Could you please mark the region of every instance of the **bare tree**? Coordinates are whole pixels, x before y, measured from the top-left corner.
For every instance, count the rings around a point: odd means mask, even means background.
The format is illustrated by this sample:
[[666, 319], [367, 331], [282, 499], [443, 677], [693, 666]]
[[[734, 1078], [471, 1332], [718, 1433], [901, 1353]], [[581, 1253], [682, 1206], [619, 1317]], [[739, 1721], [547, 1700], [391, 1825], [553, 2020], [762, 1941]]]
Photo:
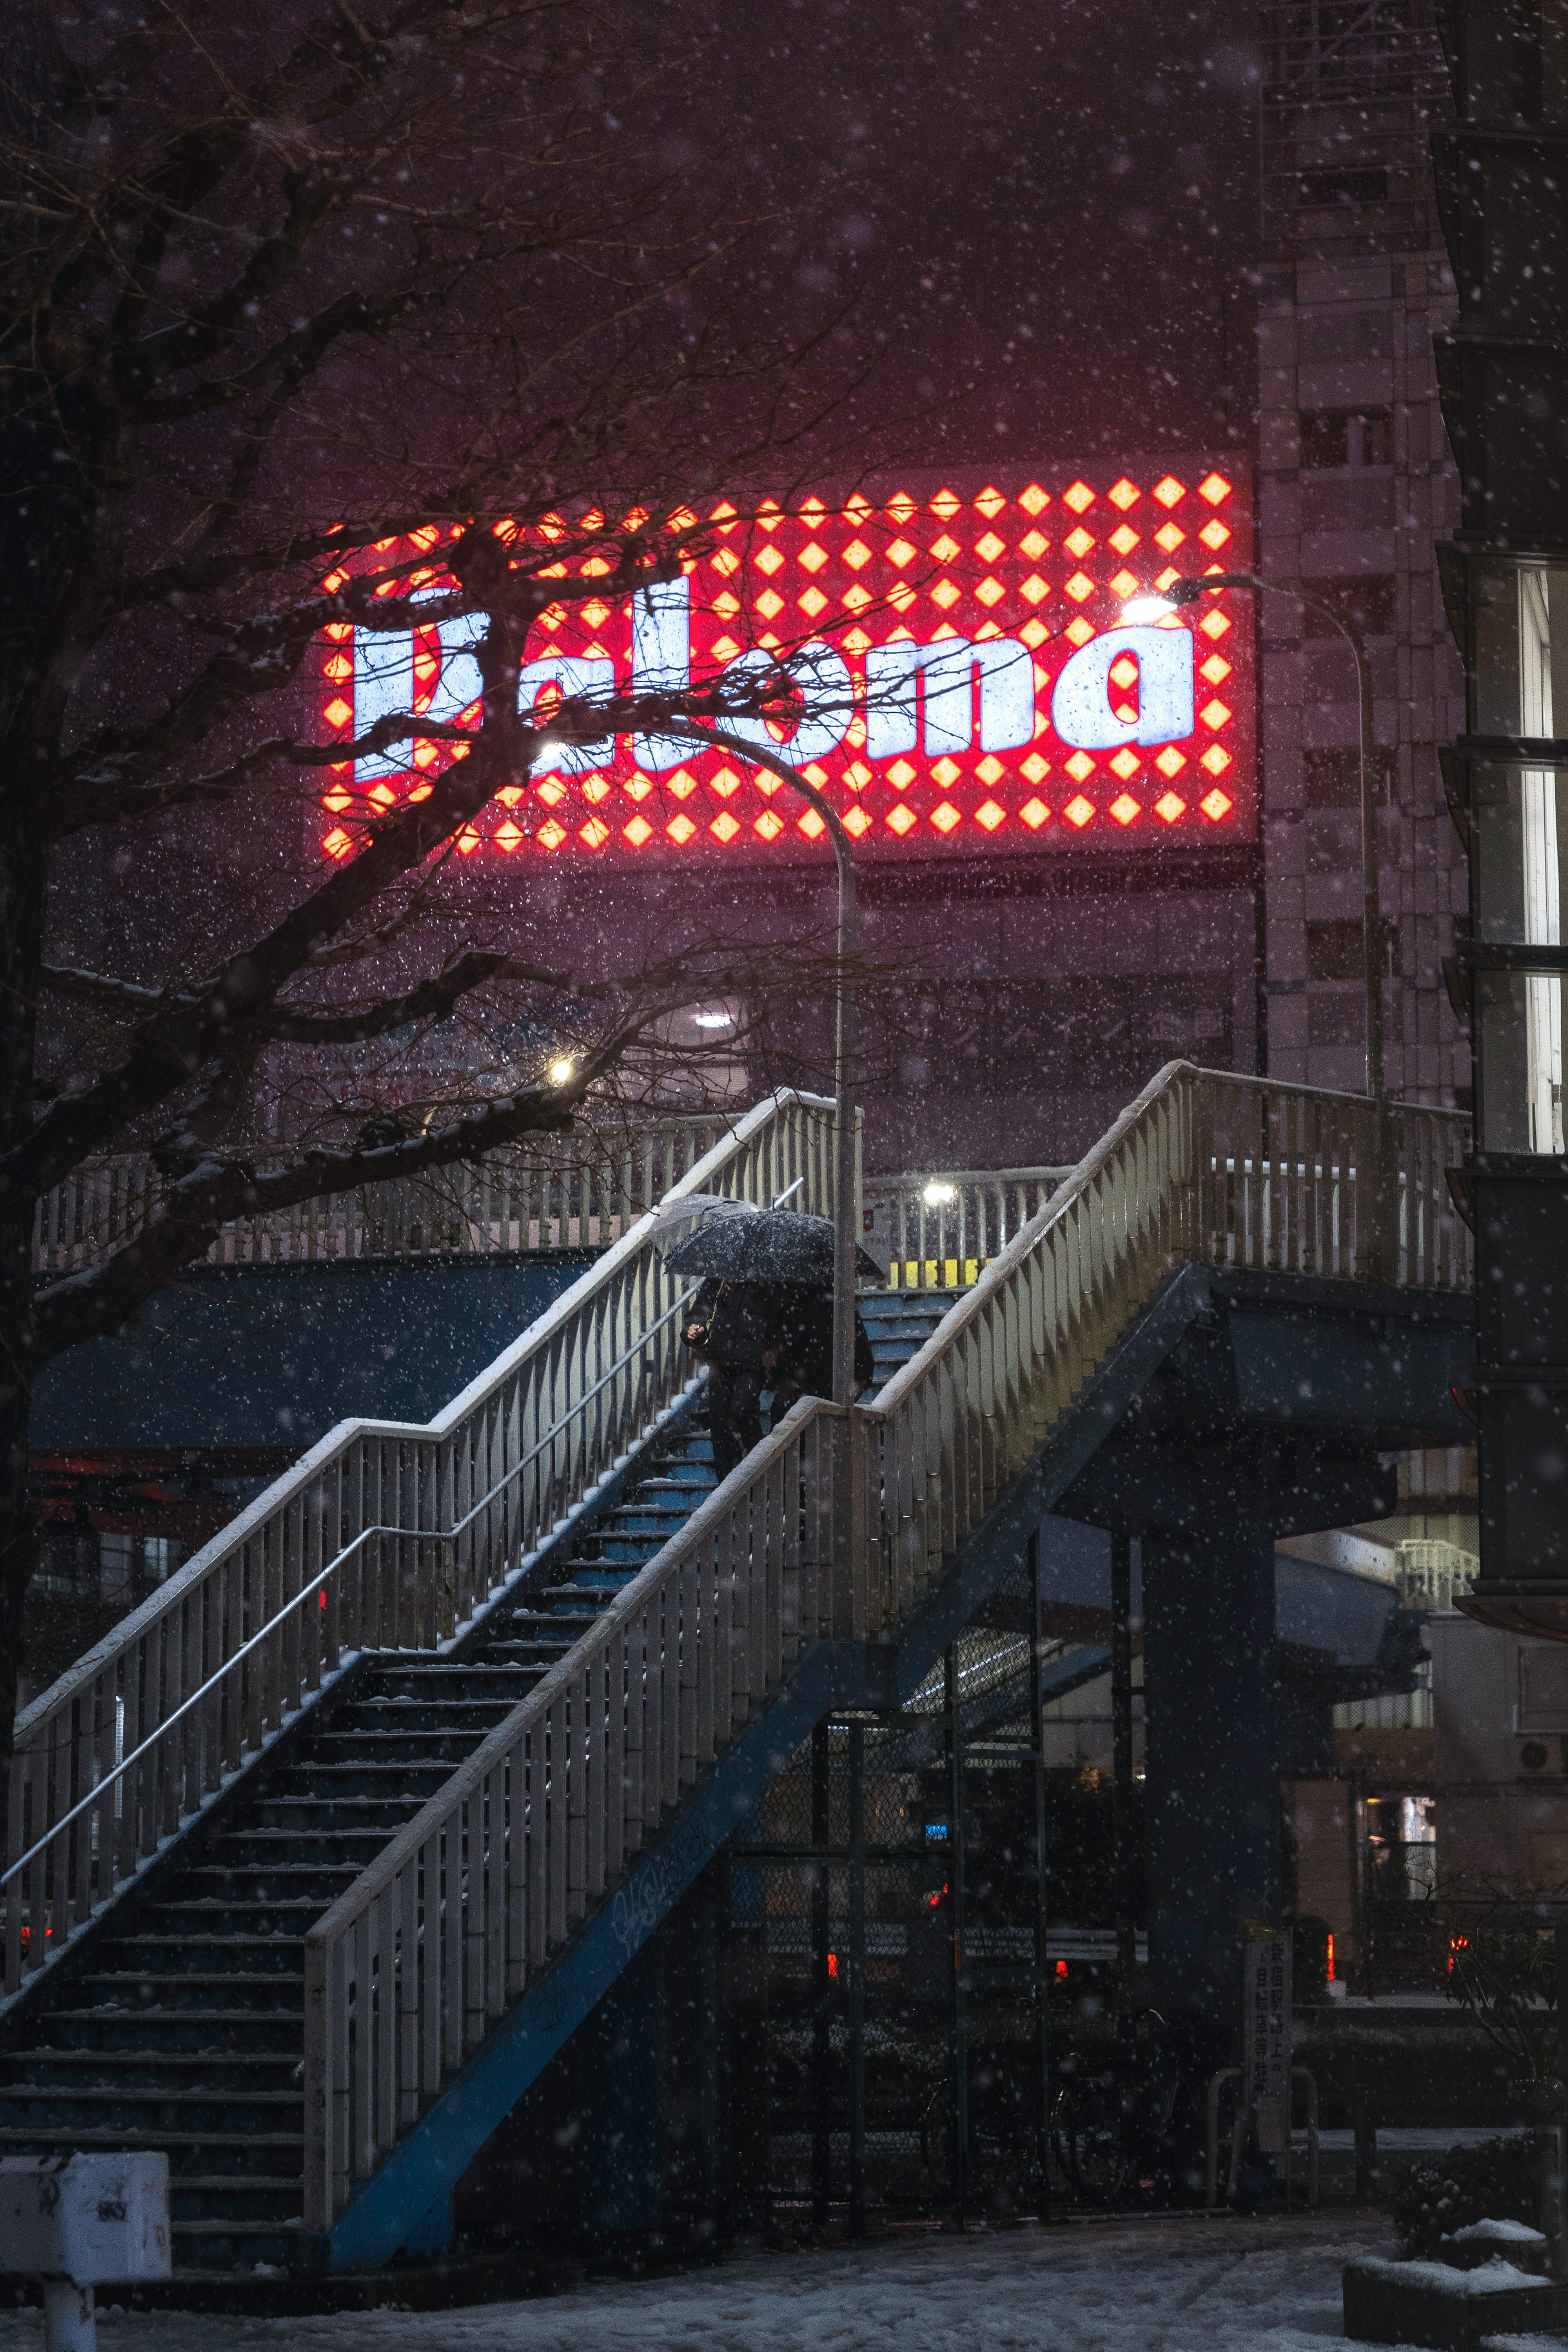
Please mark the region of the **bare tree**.
[[[678, 13], [660, 16], [660, 54], [640, 48], [632, 16], [569, 0], [265, 0], [153, 4], [132, 18], [89, 7], [57, 38], [40, 5], [26, 16], [0, 109], [0, 1763], [8, 1756], [23, 1595], [36, 1550], [26, 1481], [30, 1400], [39, 1369], [67, 1346], [113, 1328], [233, 1219], [379, 1179], [437, 1170], [529, 1133], [560, 1129], [619, 1072], [641, 1087], [670, 1008], [712, 988], [754, 1002], [759, 966], [716, 937], [685, 938], [617, 972], [519, 958], [451, 897], [454, 845], [497, 792], [525, 782], [540, 751], [684, 719], [734, 717], [716, 692], [559, 706], [543, 727], [518, 702], [527, 635], [547, 606], [626, 596], [674, 578], [708, 544], [699, 513], [727, 483], [779, 490], [823, 423], [821, 355], [746, 330], [747, 240], [769, 230], [664, 166], [655, 128]], [[463, 712], [388, 711], [355, 740], [324, 742], [310, 696], [321, 656], [356, 631], [460, 637], [476, 687]], [[101, 1265], [36, 1285], [30, 1250], [37, 1201], [85, 1160], [137, 1140], [167, 1180], [159, 1214]], [[138, 841], [156, 843], [165, 881], [150, 887], [135, 969], [99, 969], [74, 949], [79, 904]], [[457, 1091], [390, 1086], [390, 1061], [434, 1024], [483, 1007], [515, 1040]], [[294, 853], [175, 920], [176, 876], [214, 863], [214, 828], [274, 827], [292, 815]], [[290, 1150], [256, 1157], [257, 1095], [280, 1071], [333, 1073]], [[422, 781], [388, 804], [356, 783], [356, 765], [418, 743]], [[297, 845], [326, 788], [342, 812], [340, 841], [299, 887]], [[749, 711], [786, 709], [795, 688], [784, 671], [752, 682]]]

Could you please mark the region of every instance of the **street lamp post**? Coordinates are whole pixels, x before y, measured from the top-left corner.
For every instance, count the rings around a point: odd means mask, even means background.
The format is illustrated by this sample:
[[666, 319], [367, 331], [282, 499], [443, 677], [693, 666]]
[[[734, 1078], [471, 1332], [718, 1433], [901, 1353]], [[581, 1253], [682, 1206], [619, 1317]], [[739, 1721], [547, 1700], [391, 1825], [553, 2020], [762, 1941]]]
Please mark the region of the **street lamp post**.
[[1166, 608], [1188, 606], [1214, 589], [1238, 587], [1287, 595], [1329, 622], [1349, 645], [1355, 663], [1358, 697], [1364, 944], [1365, 987], [1365, 1085], [1368, 1097], [1378, 1101], [1384, 1093], [1384, 1038], [1381, 961], [1381, 918], [1376, 810], [1373, 793], [1375, 757], [1373, 701], [1364, 644], [1358, 627], [1345, 614], [1296, 583], [1272, 581], [1246, 572], [1224, 572], [1176, 580], [1151, 597], [1135, 599], [1124, 610], [1126, 615], [1138, 618], [1159, 604]]
[[769, 772], [816, 808], [827, 825], [834, 848], [838, 877], [837, 950], [838, 971], [835, 1066], [835, 1230], [832, 1346], [832, 1402], [848, 1406], [854, 1397], [856, 1227], [855, 1048], [852, 959], [858, 938], [855, 879], [850, 838], [838, 814], [821, 793], [803, 778], [781, 754], [714, 727], [660, 721], [660, 732], [689, 742], [720, 750]]

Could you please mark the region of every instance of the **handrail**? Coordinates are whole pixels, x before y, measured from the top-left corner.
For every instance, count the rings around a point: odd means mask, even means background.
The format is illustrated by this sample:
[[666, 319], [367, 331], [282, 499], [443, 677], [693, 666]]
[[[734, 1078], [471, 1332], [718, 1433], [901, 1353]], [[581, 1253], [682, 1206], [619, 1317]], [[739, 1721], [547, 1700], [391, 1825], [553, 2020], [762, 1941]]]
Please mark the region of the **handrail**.
[[[363, 1648], [444, 1647], [666, 1408], [687, 1376], [674, 1326], [686, 1291], [652, 1246], [652, 1218], [645, 1215], [430, 1423], [341, 1423], [18, 1717], [5, 1846], [4, 1926], [7, 1992], [69, 1939], [180, 1824], [266, 1742], [347, 1655]], [[831, 1104], [787, 1091], [751, 1110], [664, 1193], [713, 1189], [765, 1204], [799, 1177], [802, 1209], [831, 1213]], [[301, 1610], [304, 1591], [321, 1591], [326, 1608]]]
[[373, 1537], [400, 1536], [417, 1543], [455, 1542], [469, 1525], [549, 1446], [667, 1322], [674, 1318], [695, 1294], [687, 1290], [571, 1410], [452, 1528], [419, 1530], [382, 1525], [363, 1530], [278, 1611], [273, 1619], [242, 1645], [199, 1690], [183, 1702], [134, 1752], [124, 1758], [0, 1876], [2, 1889], [81, 1814], [102, 1799], [104, 1791], [120, 1779], [190, 1711], [302, 1606], [361, 1545]]
[[1463, 1147], [1462, 1118], [1215, 1073], [1168, 1064], [955, 1306], [922, 1349], [863, 1410], [802, 1399], [306, 1934], [306, 2228], [322, 2231], [566, 1942], [593, 1905], [617, 1893], [632, 1857], [775, 1692], [801, 1648], [827, 1635], [873, 1639], [906, 1621], [1182, 1260], [1426, 1288], [1467, 1280], [1469, 1242], [1449, 1202], [1443, 1171]]
[[[455, 1167], [410, 1178], [377, 1180], [277, 1211], [241, 1216], [225, 1223], [206, 1255], [215, 1264], [297, 1264], [350, 1259], [598, 1246], [615, 1237], [667, 1187], [669, 1161], [692, 1162], [728, 1130], [734, 1113], [719, 1109], [645, 1118], [626, 1133], [528, 1137]], [[37, 1274], [60, 1276], [100, 1262], [141, 1231], [161, 1211], [168, 1184], [147, 1154], [130, 1151], [83, 1163], [38, 1202], [31, 1251]], [[287, 1154], [264, 1143], [256, 1147], [257, 1166], [282, 1165]]]

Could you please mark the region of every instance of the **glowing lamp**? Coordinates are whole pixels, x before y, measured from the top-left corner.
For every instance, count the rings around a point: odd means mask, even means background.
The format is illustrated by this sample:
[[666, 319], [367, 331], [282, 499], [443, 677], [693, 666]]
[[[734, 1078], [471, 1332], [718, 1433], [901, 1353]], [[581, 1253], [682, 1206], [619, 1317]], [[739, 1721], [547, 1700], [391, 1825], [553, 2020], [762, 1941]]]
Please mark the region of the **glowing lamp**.
[[562, 1056], [550, 1061], [548, 1073], [550, 1083], [558, 1087], [564, 1086], [571, 1080], [575, 1072], [575, 1062], [571, 1057]]
[[923, 1188], [921, 1196], [924, 1203], [931, 1207], [939, 1207], [951, 1204], [956, 1199], [956, 1188], [951, 1183], [934, 1180]]

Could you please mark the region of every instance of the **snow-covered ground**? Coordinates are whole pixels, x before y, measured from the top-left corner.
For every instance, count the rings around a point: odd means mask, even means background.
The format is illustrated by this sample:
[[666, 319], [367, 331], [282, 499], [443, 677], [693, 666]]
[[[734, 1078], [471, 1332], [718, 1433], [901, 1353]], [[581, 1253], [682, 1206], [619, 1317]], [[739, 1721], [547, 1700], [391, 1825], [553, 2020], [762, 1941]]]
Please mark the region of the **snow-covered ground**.
[[[591, 2283], [559, 2295], [441, 2314], [382, 2312], [300, 2320], [102, 2313], [99, 2328], [102, 2352], [1314, 2352], [1342, 2339], [1340, 2270], [1345, 2257], [1387, 2236], [1363, 2221], [1320, 2215], [1295, 2221], [1218, 2220], [1035, 2229], [961, 2238], [943, 2233], [878, 2242], [862, 2252], [826, 2251], [735, 2260], [704, 2272], [637, 2283]], [[4, 2352], [35, 2352], [43, 2343], [40, 2314], [0, 2316]]]

